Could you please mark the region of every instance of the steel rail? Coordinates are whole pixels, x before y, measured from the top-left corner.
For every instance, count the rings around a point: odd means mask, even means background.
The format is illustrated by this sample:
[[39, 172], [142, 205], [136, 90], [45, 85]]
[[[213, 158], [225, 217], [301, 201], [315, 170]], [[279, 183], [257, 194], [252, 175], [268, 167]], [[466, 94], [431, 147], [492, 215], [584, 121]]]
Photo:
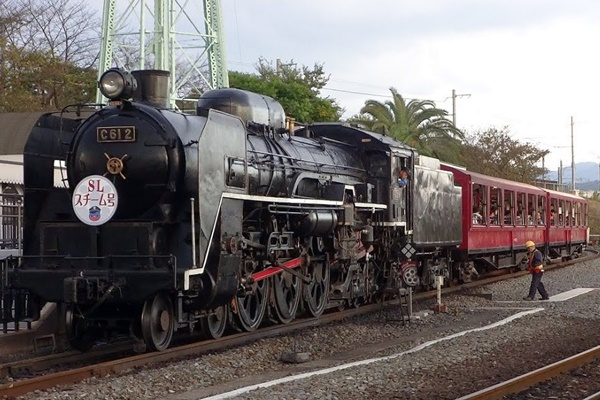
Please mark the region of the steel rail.
[[593, 348], [549, 365], [527, 373], [473, 393], [459, 398], [458, 400], [491, 400], [500, 399], [504, 396], [521, 392], [541, 382], [555, 377], [563, 373], [594, 361], [600, 357], [600, 345]]
[[27, 359], [8, 362], [0, 364], [0, 379], [9, 377], [14, 378], [26, 375], [33, 375], [41, 371], [62, 365], [66, 365], [74, 363], [98, 362], [111, 356], [124, 355], [128, 353], [132, 353], [132, 343], [114, 343], [116, 344], [96, 348], [84, 353], [75, 350], [71, 350], [59, 353], [35, 357]]
[[589, 396], [582, 400], [600, 400], [600, 392], [597, 392]]
[[[348, 318], [368, 313], [380, 311], [387, 305], [397, 304], [399, 300], [394, 299], [386, 302], [371, 304], [362, 307], [324, 315], [317, 319], [299, 319], [284, 325], [277, 325], [260, 329], [256, 331], [240, 333], [212, 340], [192, 343], [168, 349], [161, 352], [148, 353], [104, 362], [97, 364], [22, 380], [0, 385], [0, 396], [6, 396], [10, 398], [23, 395], [38, 390], [44, 390], [63, 384], [74, 384], [91, 377], [101, 377], [111, 374], [115, 374], [131, 368], [142, 367], [152, 364], [171, 361], [184, 357], [201, 355], [253, 342], [264, 338], [278, 336]], [[441, 292], [446, 295], [497, 282], [503, 280], [528, 275], [527, 271], [511, 273], [507, 270], [499, 270], [497, 276], [481, 279], [465, 284], [444, 288]], [[599, 252], [592, 255], [546, 267], [546, 270], [558, 268], [600, 257]], [[423, 300], [437, 297], [436, 290], [414, 294], [412, 300]]]
[[91, 377], [102, 377], [136, 367], [165, 362], [184, 357], [200, 355], [228, 348], [245, 344], [269, 337], [277, 336], [312, 327], [321, 325], [381, 309], [382, 304], [378, 303], [355, 309], [351, 309], [336, 313], [326, 314], [317, 319], [297, 320], [285, 325], [277, 325], [261, 329], [257, 331], [240, 333], [208, 341], [192, 343], [168, 349], [161, 352], [147, 353], [120, 359], [60, 372], [9, 383], [0, 386], [0, 396], [6, 396], [10, 398], [23, 395], [34, 391], [47, 389], [62, 384], [73, 384]]

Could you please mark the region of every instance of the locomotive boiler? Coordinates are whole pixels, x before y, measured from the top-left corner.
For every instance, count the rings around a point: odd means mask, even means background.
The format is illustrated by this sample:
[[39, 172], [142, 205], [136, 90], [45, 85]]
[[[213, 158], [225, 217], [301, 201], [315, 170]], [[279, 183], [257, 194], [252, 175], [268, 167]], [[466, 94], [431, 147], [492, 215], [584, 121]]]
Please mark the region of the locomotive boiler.
[[[286, 117], [281, 105], [272, 98], [236, 89], [219, 89], [206, 92], [198, 101], [196, 116], [167, 109], [168, 72], [151, 70], [128, 72], [111, 68], [98, 82], [109, 103], [86, 118], [68, 119], [49, 114], [41, 117], [26, 143], [24, 158], [25, 204], [24, 255], [10, 272], [11, 301], [20, 304], [18, 318], [36, 318], [43, 302], [56, 302], [64, 311], [69, 340], [74, 347], [85, 350], [101, 337], [124, 333], [141, 339], [151, 351], [167, 349], [176, 331], [191, 332], [199, 327], [207, 337], [218, 338], [229, 324], [239, 330], [254, 331], [266, 318], [283, 324], [292, 321], [300, 311], [318, 318], [327, 308], [353, 306], [376, 300], [386, 285], [431, 285], [437, 275], [449, 275], [450, 252], [461, 241], [460, 188], [455, 186], [450, 172], [442, 171], [437, 160], [417, 155], [413, 149], [391, 138], [339, 123], [320, 123], [296, 128]], [[68, 189], [55, 188], [52, 171], [55, 164], [63, 165]], [[396, 182], [399, 169], [410, 170], [409, 186], [399, 187]]]

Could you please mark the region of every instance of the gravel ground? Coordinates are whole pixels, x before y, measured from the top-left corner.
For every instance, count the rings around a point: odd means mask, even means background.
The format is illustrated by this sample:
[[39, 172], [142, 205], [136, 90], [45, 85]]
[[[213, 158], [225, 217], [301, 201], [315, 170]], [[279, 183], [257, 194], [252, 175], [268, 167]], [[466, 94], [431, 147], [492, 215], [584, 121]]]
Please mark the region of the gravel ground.
[[[401, 353], [433, 340], [466, 330], [485, 326], [531, 307], [544, 307], [543, 311], [531, 314], [495, 328], [471, 333], [431, 345], [421, 350], [389, 359], [257, 390], [231, 398], [245, 399], [453, 399], [600, 344], [598, 335], [600, 291], [596, 291], [562, 302], [520, 302], [528, 290], [529, 276], [498, 283], [478, 290], [479, 294], [491, 295], [492, 299], [469, 295], [448, 296], [442, 300], [451, 308], [448, 314], [430, 314], [403, 326], [401, 322], [380, 321], [377, 314], [359, 317], [346, 322], [315, 328], [290, 336], [266, 339], [240, 349], [234, 349], [150, 369], [129, 371], [118, 376], [87, 380], [79, 384], [30, 394], [19, 399], [53, 400], [60, 399], [163, 399], [176, 400], [199, 399], [210, 394], [314, 369], [325, 368], [358, 360]], [[564, 269], [545, 272], [544, 282], [551, 296], [578, 287], [600, 288], [600, 261], [594, 260]], [[293, 350], [311, 353], [311, 362], [299, 365], [284, 364], [280, 360], [281, 354]], [[429, 309], [433, 302], [415, 304], [415, 309]]]

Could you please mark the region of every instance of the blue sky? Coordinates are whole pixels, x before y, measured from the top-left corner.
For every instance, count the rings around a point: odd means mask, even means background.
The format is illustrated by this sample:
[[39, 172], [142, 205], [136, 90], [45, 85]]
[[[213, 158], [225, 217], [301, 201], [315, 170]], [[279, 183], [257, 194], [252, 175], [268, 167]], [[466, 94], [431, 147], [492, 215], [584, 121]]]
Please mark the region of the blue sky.
[[[389, 87], [395, 87], [404, 97], [434, 100], [439, 107], [452, 112], [451, 90], [462, 96], [456, 98], [456, 118], [458, 127], [468, 132], [507, 125], [513, 137], [552, 151], [545, 161], [546, 168], [556, 170], [561, 160], [566, 167], [571, 164], [571, 115], [573, 120], [575, 162], [600, 162], [600, 154], [594, 145], [597, 135], [594, 120], [600, 99], [600, 59], [597, 48], [600, 35], [600, 2], [592, 0], [374, 0], [369, 2], [353, 0], [222, 0], [228, 69], [253, 73], [258, 59], [290, 61], [311, 67], [321, 63], [331, 79], [321, 95], [333, 97], [346, 110], [345, 117], [356, 114], [367, 99], [389, 100]], [[189, 1], [190, 13], [202, 9], [202, 1]]]

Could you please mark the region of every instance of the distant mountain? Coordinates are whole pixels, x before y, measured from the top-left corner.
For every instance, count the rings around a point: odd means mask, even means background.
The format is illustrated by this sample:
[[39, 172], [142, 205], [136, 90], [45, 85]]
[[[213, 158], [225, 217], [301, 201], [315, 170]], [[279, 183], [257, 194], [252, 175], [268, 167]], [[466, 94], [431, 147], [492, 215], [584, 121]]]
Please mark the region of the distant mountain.
[[[583, 162], [575, 164], [575, 185], [578, 190], [598, 190], [599, 186], [599, 164], [594, 162]], [[571, 165], [563, 167], [563, 184], [571, 184]], [[545, 178], [549, 180], [558, 181], [558, 171], [550, 171], [546, 174]]]

